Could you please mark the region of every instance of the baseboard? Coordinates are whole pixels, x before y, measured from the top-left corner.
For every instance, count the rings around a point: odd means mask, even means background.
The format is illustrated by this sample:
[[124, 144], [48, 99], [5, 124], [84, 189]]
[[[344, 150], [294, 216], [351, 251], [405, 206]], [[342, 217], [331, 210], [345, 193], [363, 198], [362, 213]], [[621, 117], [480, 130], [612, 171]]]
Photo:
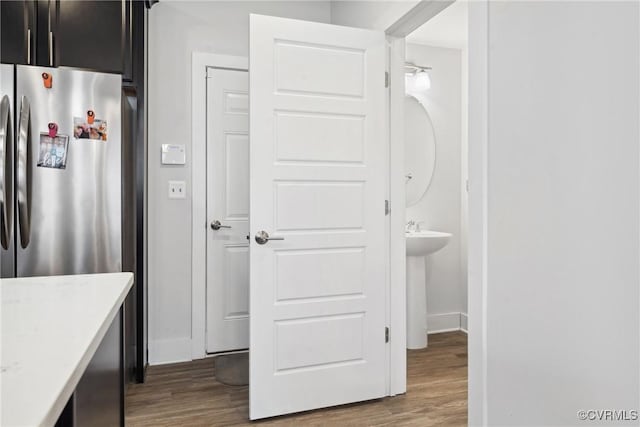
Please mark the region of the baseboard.
[[460, 312], [453, 312], [449, 313], [436, 314], [428, 315], [427, 324], [427, 330], [428, 334], [441, 333], [447, 332], [456, 331], [460, 330]]
[[460, 330], [468, 334], [468, 317], [467, 313], [460, 313]]
[[427, 334], [433, 334], [457, 331], [467, 332], [467, 313], [452, 312], [450, 313], [445, 313], [429, 315], [427, 321]]
[[163, 340], [149, 341], [149, 365], [160, 365], [180, 362], [191, 361], [192, 359], [191, 338], [179, 338], [177, 339], [167, 339]]

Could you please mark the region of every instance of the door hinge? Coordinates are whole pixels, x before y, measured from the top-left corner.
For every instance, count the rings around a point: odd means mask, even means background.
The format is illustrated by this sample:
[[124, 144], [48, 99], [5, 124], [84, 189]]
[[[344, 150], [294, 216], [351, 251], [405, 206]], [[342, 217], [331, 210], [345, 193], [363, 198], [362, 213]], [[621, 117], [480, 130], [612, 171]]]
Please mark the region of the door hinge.
[[391, 211], [390, 205], [390, 201], [389, 200], [385, 200], [385, 216], [389, 215]]
[[389, 327], [385, 327], [385, 343], [388, 343], [390, 338], [390, 332]]
[[385, 88], [388, 88], [390, 83], [389, 72], [385, 71]]

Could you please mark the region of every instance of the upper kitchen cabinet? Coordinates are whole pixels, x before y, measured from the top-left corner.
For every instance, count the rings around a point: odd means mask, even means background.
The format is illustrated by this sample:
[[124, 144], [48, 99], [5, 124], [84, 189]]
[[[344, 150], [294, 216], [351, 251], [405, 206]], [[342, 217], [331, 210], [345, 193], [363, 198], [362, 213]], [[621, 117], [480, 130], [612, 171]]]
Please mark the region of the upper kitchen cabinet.
[[34, 2], [10, 1], [0, 1], [0, 50], [1, 62], [5, 63], [20, 64], [30, 64], [34, 63], [35, 51], [32, 47], [35, 39], [35, 23]]
[[89, 69], [97, 71], [121, 73], [126, 81], [132, 79], [131, 18], [132, 4], [131, 0], [109, 1], [89, 1], [57, 0], [55, 4], [55, 26], [53, 35], [54, 55], [54, 65], [59, 66], [69, 66]]
[[2, 43], [1, 60], [5, 63], [31, 64], [45, 66], [67, 66], [103, 72], [120, 73], [126, 81], [132, 80], [132, 0], [108, 0], [86, 1], [62, 0], [32, 0], [28, 1], [2, 1]]

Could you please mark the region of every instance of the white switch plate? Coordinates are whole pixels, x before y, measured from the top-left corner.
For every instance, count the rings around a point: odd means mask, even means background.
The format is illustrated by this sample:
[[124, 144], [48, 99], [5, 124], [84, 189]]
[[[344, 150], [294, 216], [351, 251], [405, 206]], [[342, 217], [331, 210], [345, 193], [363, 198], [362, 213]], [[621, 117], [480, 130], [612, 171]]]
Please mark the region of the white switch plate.
[[161, 160], [162, 164], [177, 165], [184, 165], [186, 162], [186, 154], [185, 145], [171, 144], [162, 144], [162, 155]]
[[185, 181], [169, 181], [168, 196], [171, 199], [182, 199], [186, 198], [186, 185]]

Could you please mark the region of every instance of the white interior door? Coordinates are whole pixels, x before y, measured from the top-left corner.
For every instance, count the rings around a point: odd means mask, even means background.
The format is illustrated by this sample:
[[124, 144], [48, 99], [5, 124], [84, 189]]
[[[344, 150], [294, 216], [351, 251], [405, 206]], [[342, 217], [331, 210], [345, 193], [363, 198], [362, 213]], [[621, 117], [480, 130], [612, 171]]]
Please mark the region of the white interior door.
[[249, 124], [248, 73], [245, 71], [207, 68], [207, 210], [209, 225], [207, 232], [207, 352], [211, 353], [249, 348], [249, 246], [247, 238], [249, 231], [249, 147], [248, 130]]
[[[385, 36], [380, 32], [271, 17], [252, 15], [250, 19], [250, 201], [251, 246], [250, 255], [250, 415], [253, 419], [377, 398], [385, 395], [386, 378], [385, 309], [386, 242], [384, 205], [387, 171], [385, 156], [387, 144], [385, 113]], [[254, 236], [261, 231], [280, 239], [258, 244]]]

